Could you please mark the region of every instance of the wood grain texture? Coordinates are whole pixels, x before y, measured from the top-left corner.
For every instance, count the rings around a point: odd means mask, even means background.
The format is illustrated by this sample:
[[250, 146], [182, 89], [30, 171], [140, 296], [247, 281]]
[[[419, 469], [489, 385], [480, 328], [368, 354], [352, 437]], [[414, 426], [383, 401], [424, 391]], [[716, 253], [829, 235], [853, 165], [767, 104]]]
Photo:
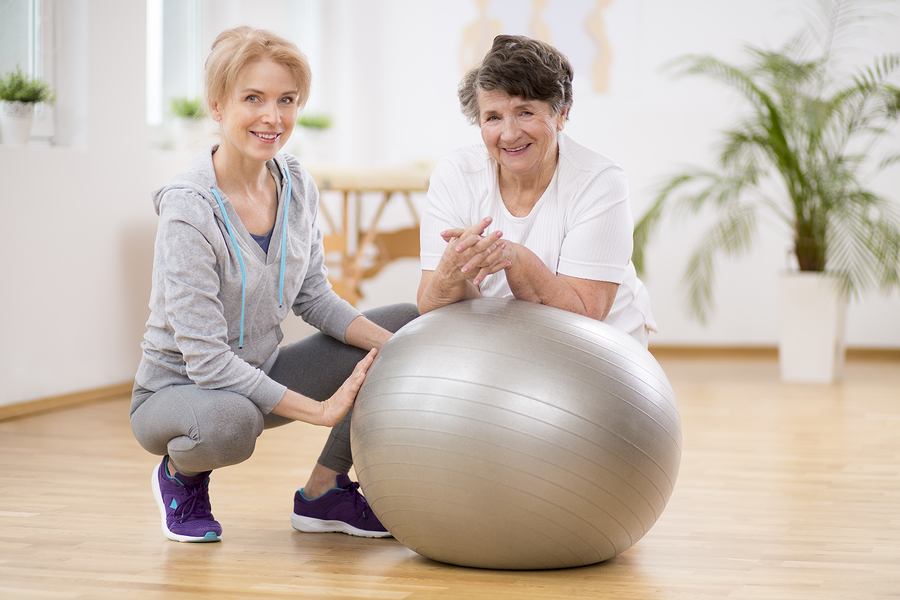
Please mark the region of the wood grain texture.
[[679, 479], [666, 511], [650, 532], [632, 548], [608, 562], [583, 568], [538, 572], [499, 572], [448, 566], [422, 558], [393, 540], [361, 539], [338, 534], [302, 534], [292, 530], [288, 520], [293, 492], [305, 480], [326, 436], [326, 430], [298, 423], [263, 433], [251, 460], [213, 473], [211, 488], [214, 513], [224, 526], [221, 544], [181, 544], [164, 540], [148, 482], [156, 460], [136, 445], [127, 423], [128, 399], [123, 398], [0, 423], [0, 599], [167, 599], [346, 598], [416, 600], [590, 598], [631, 599], [747, 599], [900, 598], [900, 362], [849, 360], [843, 382], [832, 385], [781, 384], [774, 356], [681, 356], [675, 352], [659, 355], [679, 400], [684, 432], [684, 452]]

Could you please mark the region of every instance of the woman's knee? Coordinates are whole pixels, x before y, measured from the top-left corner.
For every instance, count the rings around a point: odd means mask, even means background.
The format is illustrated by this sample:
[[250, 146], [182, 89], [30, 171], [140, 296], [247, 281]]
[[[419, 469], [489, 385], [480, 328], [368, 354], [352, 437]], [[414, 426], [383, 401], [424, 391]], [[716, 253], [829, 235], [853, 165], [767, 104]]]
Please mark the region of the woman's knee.
[[242, 462], [250, 457], [255, 447], [256, 440], [263, 430], [264, 424], [264, 415], [256, 405], [246, 398], [237, 394], [229, 393], [220, 395], [215, 403], [203, 403], [196, 411], [196, 431], [192, 432], [194, 443], [194, 450], [208, 456], [207, 460], [219, 462], [219, 467]]
[[238, 394], [220, 391], [202, 390], [196, 386], [173, 386], [157, 393], [142, 404], [132, 415], [132, 428], [140, 444], [153, 454], [169, 454], [180, 467], [201, 471], [242, 462], [251, 456], [257, 439], [263, 429], [263, 413], [248, 399]]

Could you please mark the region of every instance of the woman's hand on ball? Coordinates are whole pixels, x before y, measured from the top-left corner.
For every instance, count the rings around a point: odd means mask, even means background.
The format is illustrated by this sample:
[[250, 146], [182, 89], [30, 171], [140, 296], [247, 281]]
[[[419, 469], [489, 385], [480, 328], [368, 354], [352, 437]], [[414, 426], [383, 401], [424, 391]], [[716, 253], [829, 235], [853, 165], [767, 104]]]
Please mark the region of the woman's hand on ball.
[[291, 390], [287, 390], [279, 403], [273, 408], [272, 413], [288, 418], [309, 423], [315, 425], [330, 427], [337, 425], [346, 415], [352, 406], [361, 387], [365, 380], [368, 369], [372, 364], [377, 353], [377, 349], [373, 348], [355, 367], [352, 373], [336, 392], [327, 401], [319, 402]]
[[331, 398], [321, 403], [322, 409], [322, 419], [320, 425], [332, 427], [338, 424], [346, 415], [352, 406], [361, 387], [365, 380], [367, 372], [374, 360], [377, 351], [374, 347], [355, 367], [352, 373]]

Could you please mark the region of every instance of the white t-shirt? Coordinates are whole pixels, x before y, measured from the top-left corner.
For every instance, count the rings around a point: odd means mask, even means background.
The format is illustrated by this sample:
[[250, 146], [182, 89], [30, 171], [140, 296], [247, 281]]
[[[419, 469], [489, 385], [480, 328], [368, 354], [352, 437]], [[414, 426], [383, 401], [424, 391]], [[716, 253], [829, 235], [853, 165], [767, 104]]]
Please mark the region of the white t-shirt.
[[[467, 227], [490, 215], [494, 219], [486, 233], [500, 229], [507, 240], [523, 245], [536, 254], [552, 272], [583, 279], [619, 283], [616, 298], [605, 322], [640, 339], [644, 337], [644, 327], [657, 331], [651, 312], [649, 295], [637, 276], [631, 260], [633, 245], [633, 219], [628, 198], [627, 180], [623, 170], [613, 161], [581, 146], [560, 132], [558, 164], [550, 184], [530, 213], [524, 217], [515, 217], [504, 207], [499, 188], [499, 167], [483, 145], [466, 146], [457, 150], [440, 161], [432, 175], [420, 229], [421, 268], [428, 271], [435, 271], [446, 246], [439, 233], [445, 229]], [[479, 287], [484, 297], [513, 297], [503, 270], [486, 278]]]

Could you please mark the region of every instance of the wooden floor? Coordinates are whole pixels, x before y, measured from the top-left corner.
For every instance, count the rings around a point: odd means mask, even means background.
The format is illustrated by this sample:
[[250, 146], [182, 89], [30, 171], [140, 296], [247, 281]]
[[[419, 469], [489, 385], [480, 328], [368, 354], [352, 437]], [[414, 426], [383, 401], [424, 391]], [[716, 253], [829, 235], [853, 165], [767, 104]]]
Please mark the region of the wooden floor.
[[134, 442], [127, 422], [126, 398], [0, 423], [0, 597], [4, 599], [252, 599], [256, 598], [483, 599], [607, 598], [612, 599], [751, 599], [900, 598], [900, 361], [853, 361], [848, 364], [843, 382], [833, 385], [780, 384], [774, 357], [705, 358], [662, 355], [661, 360], [679, 399], [684, 431], [684, 452], [677, 487], [661, 519], [638, 544], [606, 563], [575, 569], [538, 572], [504, 572], [462, 568], [428, 561], [393, 540], [368, 540], [337, 534], [302, 534], [291, 530], [288, 517], [294, 490], [304, 481], [324, 439], [324, 430], [297, 424], [264, 433], [253, 458], [243, 464], [214, 473], [211, 486], [214, 512], [225, 528], [222, 544], [179, 544], [163, 539], [148, 481], [156, 460]]

